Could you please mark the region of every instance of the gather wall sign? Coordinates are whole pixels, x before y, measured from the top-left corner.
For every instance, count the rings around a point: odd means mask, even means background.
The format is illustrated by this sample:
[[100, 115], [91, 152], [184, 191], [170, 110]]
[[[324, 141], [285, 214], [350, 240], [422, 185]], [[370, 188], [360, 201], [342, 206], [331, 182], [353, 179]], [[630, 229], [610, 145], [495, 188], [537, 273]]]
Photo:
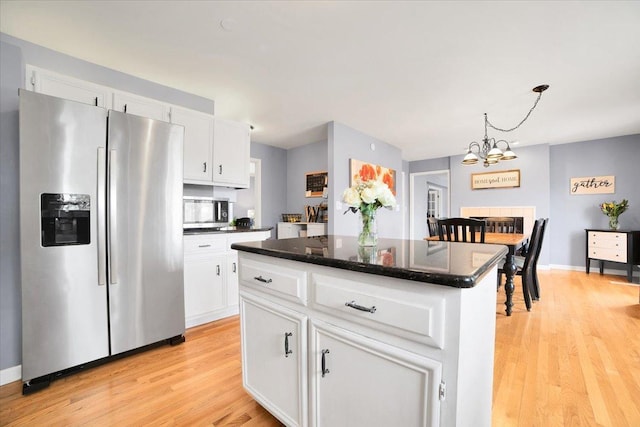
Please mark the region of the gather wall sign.
[[591, 176], [587, 177], [583, 177], [571, 178], [570, 183], [570, 193], [573, 195], [596, 194], [606, 194], [615, 193], [615, 176]]

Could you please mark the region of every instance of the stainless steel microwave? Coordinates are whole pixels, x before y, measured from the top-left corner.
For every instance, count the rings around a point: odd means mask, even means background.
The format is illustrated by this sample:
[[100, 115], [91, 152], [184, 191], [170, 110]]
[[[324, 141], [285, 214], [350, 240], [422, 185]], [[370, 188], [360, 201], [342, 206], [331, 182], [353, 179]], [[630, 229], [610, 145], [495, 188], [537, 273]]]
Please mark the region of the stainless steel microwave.
[[185, 229], [192, 228], [211, 228], [228, 226], [229, 217], [229, 202], [226, 200], [218, 200], [208, 197], [201, 197], [183, 196], [183, 224]]

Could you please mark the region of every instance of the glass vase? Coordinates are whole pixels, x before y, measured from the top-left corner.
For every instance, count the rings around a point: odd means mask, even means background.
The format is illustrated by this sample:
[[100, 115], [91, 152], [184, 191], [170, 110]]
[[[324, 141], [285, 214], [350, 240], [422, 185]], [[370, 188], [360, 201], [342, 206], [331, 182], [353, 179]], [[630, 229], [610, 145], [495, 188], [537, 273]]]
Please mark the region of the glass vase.
[[609, 229], [612, 230], [618, 230], [620, 226], [618, 220], [618, 216], [609, 216]]
[[358, 236], [358, 242], [359, 246], [377, 246], [377, 233], [376, 210], [366, 210], [364, 211], [360, 210], [360, 228]]

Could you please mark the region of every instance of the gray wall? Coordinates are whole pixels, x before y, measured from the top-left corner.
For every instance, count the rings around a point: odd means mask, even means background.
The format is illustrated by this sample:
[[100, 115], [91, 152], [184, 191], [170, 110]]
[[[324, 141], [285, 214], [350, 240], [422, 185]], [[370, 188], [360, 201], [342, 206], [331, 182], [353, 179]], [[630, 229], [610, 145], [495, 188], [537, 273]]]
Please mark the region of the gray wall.
[[[550, 217], [540, 263], [563, 268], [581, 268], [585, 266], [585, 228], [607, 228], [607, 217], [600, 212], [598, 205], [605, 201], [628, 199], [631, 207], [619, 218], [623, 229], [640, 229], [640, 146], [640, 134], [558, 145], [541, 145], [516, 149], [519, 158], [492, 168], [496, 170], [521, 169], [521, 188], [512, 189], [470, 190], [470, 174], [485, 171], [482, 166], [461, 166], [462, 155], [449, 158], [451, 174], [451, 215], [458, 215], [461, 206], [496, 206], [501, 205], [536, 206], [537, 217]], [[570, 179], [574, 177], [598, 176], [616, 175], [616, 193], [608, 195], [571, 195], [569, 189]], [[438, 170], [446, 163], [446, 158], [410, 162], [409, 169], [410, 173]], [[608, 263], [607, 268], [620, 269], [620, 264]]]
[[[619, 217], [622, 229], [640, 230], [640, 134], [560, 145], [550, 146], [551, 162], [550, 175], [551, 191], [550, 195], [551, 207], [550, 215], [552, 219], [550, 223], [553, 227], [553, 243], [550, 247], [551, 264], [561, 266], [585, 266], [585, 228], [608, 228], [608, 218], [600, 210], [598, 205], [603, 202], [629, 200], [629, 209]], [[615, 193], [595, 195], [572, 195], [569, 190], [570, 178], [615, 175]], [[608, 263], [606, 267], [619, 268], [619, 264]]]
[[[329, 162], [329, 195], [328, 202], [330, 219], [329, 224], [329, 234], [355, 236], [359, 227], [357, 214], [349, 213], [342, 215], [346, 208], [342, 203], [342, 192], [349, 187], [349, 159], [355, 159], [391, 168], [396, 170], [396, 198], [399, 208], [403, 206], [406, 197], [403, 193], [405, 181], [402, 176], [403, 166], [401, 152], [398, 148], [337, 122], [330, 122], [328, 128]], [[378, 210], [378, 233], [380, 237], [396, 237], [403, 236], [405, 215], [402, 209], [390, 210], [382, 208]], [[371, 144], [375, 144], [375, 152], [371, 148]], [[342, 208], [337, 209], [338, 203], [342, 204]]]
[[327, 171], [328, 159], [328, 144], [326, 140], [287, 150], [287, 174], [286, 191], [287, 197], [286, 212], [283, 209], [282, 213], [298, 213], [303, 215], [303, 221], [305, 220], [304, 211], [304, 205], [311, 205], [315, 206], [327, 200], [321, 197], [305, 198], [306, 183], [305, 174], [309, 172]]
[[21, 51], [18, 47], [0, 41], [0, 240], [0, 370], [21, 364], [21, 307], [19, 225], [19, 174], [18, 113], [18, 96], [17, 89], [23, 85], [24, 70]]
[[[451, 157], [451, 205], [450, 216], [459, 216], [461, 207], [476, 206], [536, 206], [536, 217], [550, 217], [550, 177], [549, 146], [545, 144], [528, 147], [523, 147], [515, 150], [519, 158], [501, 163], [491, 168], [485, 168], [479, 163], [473, 166], [461, 165], [463, 155]], [[475, 190], [471, 189], [471, 174], [492, 171], [508, 170], [511, 169], [520, 169], [521, 179], [520, 187], [514, 188]], [[545, 243], [538, 263], [544, 265], [549, 265], [549, 254], [554, 226], [554, 219], [551, 219], [545, 235]]]
[[450, 170], [450, 156], [441, 158], [422, 160], [409, 162], [408, 169], [409, 173], [413, 173], [429, 171], [446, 170]]

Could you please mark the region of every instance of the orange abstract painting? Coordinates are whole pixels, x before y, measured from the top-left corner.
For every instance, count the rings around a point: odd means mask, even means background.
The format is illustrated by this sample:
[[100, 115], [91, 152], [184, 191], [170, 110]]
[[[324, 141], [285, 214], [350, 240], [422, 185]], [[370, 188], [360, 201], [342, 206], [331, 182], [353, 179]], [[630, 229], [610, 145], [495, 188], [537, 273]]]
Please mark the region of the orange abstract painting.
[[350, 159], [350, 186], [352, 186], [358, 181], [369, 181], [371, 180], [383, 182], [388, 186], [394, 196], [396, 195], [396, 171], [392, 169], [381, 166], [368, 163], [354, 159]]

